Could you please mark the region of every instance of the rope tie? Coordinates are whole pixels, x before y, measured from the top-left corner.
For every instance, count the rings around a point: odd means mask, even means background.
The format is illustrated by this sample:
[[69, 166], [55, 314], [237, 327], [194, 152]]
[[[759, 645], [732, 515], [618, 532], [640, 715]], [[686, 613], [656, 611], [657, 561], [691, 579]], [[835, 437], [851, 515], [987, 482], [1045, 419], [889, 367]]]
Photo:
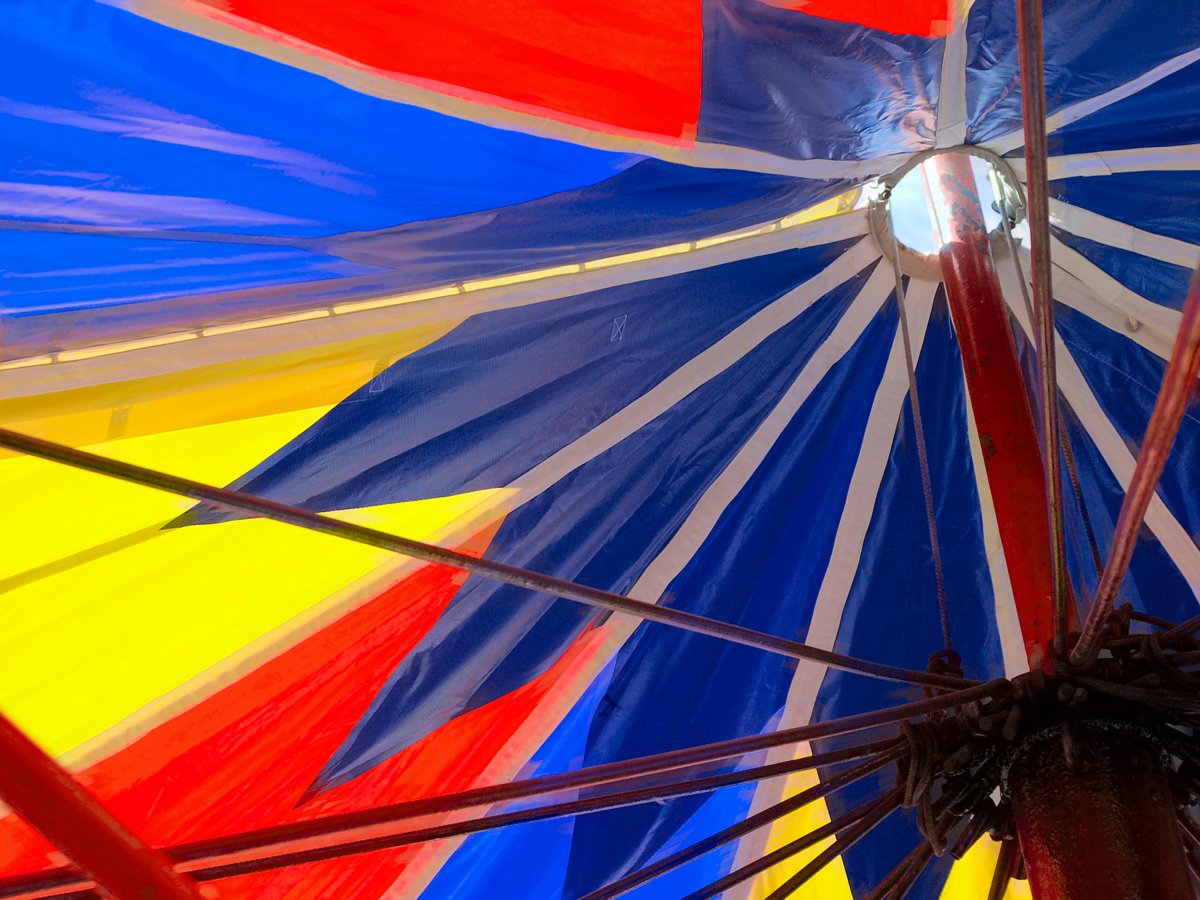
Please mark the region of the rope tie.
[[904, 791], [902, 805], [906, 808], [915, 808], [917, 826], [937, 856], [943, 855], [947, 847], [944, 831], [939, 822], [939, 816], [934, 812], [930, 789], [935, 777], [936, 745], [933, 733], [928, 726], [905, 721], [900, 724], [900, 732], [908, 745], [907, 764], [902, 774]]

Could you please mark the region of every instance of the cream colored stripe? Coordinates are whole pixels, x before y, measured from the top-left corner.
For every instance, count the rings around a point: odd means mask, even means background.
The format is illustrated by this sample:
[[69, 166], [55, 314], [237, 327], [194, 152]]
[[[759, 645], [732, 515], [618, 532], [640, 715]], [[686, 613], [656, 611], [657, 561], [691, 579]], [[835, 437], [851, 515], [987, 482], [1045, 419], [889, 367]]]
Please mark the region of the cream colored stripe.
[[867, 234], [867, 211], [858, 210], [813, 221], [804, 221], [804, 214], [795, 214], [732, 233], [584, 262], [497, 278], [481, 279], [434, 289], [336, 305], [328, 309], [268, 321], [269, 327], [222, 327], [200, 332], [162, 336], [170, 346], [155, 345], [154, 338], [67, 352], [30, 366], [28, 360], [0, 364], [0, 399], [29, 396], [169, 373], [225, 362], [317, 347], [328, 343], [377, 336], [392, 331], [484, 313], [562, 299], [591, 291], [684, 273], [795, 248], [823, 245]]
[[1200, 247], [1177, 239], [1153, 233], [1055, 199], [1049, 199], [1049, 206], [1051, 223], [1074, 234], [1108, 246], [1126, 250], [1154, 259], [1193, 270], [1200, 262]]
[[[1135, 342], [1164, 359], [1169, 357], [1181, 316], [1178, 311], [1152, 302], [1132, 291], [1080, 254], [1057, 239], [1051, 238], [1051, 251], [1054, 264], [1054, 295], [1057, 300], [1089, 317], [1113, 331]], [[1030, 272], [1028, 253], [1022, 251], [1024, 272]]]
[[686, 144], [683, 138], [673, 139], [653, 134], [618, 135], [596, 130], [605, 126], [580, 117], [551, 119], [545, 108], [500, 97], [489, 97], [478, 91], [475, 100], [453, 95], [463, 89], [426, 80], [423, 85], [400, 79], [404, 76], [366, 65], [266, 27], [246, 21], [229, 12], [190, 0], [103, 0], [164, 25], [201, 36], [318, 75], [356, 92], [422, 108], [483, 125], [610, 151], [646, 155], [694, 167], [731, 169], [816, 179], [865, 179], [891, 170], [903, 160], [903, 155], [866, 160], [792, 159], [737, 146], [699, 142]]
[[[892, 274], [886, 267], [877, 267], [835, 328], [798, 375], [781, 400], [705, 492], [670, 543], [656, 557], [630, 591], [631, 596], [658, 603], [667, 586], [679, 574], [707, 538], [722, 513], [750, 479], [812, 391], [858, 339], [891, 292]], [[628, 617], [615, 617], [603, 626], [606, 632], [603, 645], [579, 674], [544, 702], [556, 713], [530, 726], [511, 743], [533, 752], [549, 736], [606, 664], [636, 630], [640, 622]], [[454, 839], [426, 845], [387, 897], [417, 897], [463, 839]], [[487, 772], [488, 783], [511, 780], [528, 759], [516, 756]]]
[[[1056, 337], [1058, 385], [1068, 403], [1094, 443], [1123, 490], [1128, 488], [1137, 461], [1128, 445], [1107, 416], [1084, 376], [1070, 350], [1060, 337]], [[1200, 549], [1188, 533], [1169, 510], [1156, 491], [1146, 516], [1146, 525], [1156, 536], [1195, 594], [1200, 598]], [[1005, 295], [1010, 308], [1028, 337], [1033, 340], [1032, 328], [1022, 302], [1012, 299], [1018, 295], [1012, 290], [1006, 290]], [[1003, 272], [1010, 267], [1001, 267], [1001, 278], [1016, 288], [1015, 274]]]
[[[857, 573], [860, 559], [908, 390], [907, 372], [901, 336], [896, 332], [885, 371], [875, 395], [842, 512], [830, 558], [814, 606], [805, 642], [824, 649], [834, 649], [847, 599]], [[794, 727], [811, 722], [819, 690], [827, 669], [813, 663], [799, 667], [790, 687], [779, 729]], [[908, 313], [914, 357], [919, 359], [937, 285], [932, 282], [911, 280], [907, 292]], [[734, 866], [738, 867], [763, 854], [768, 835], [767, 828], [741, 840]], [[753, 814], [782, 799], [777, 784], [758, 788], [749, 814]], [[796, 748], [784, 747], [770, 752], [768, 762], [779, 762], [791, 758]], [[728, 893], [729, 900], [749, 898], [754, 883], [747, 883]], [[877, 271], [886, 275], [888, 297], [894, 284], [892, 269], [882, 265]]]
[[[1096, 96], [1069, 105], [1049, 116], [1046, 125], [1048, 134], [1137, 93], [1200, 59], [1200, 48], [1195, 48], [1179, 55], [1159, 65], [1126, 83]], [[1023, 129], [1017, 129], [987, 142], [983, 145], [1001, 155], [1024, 145]]]
[[937, 110], [936, 147], [941, 148], [961, 145], [965, 139], [967, 123], [966, 89], [967, 21], [973, 0], [953, 0], [951, 7], [952, 16], [950, 32], [945, 39], [939, 96]]
[[699, 387], [727, 369], [779, 330], [789, 324], [833, 289], [858, 273], [878, 257], [878, 252], [871, 241], [864, 239], [837, 259], [818, 275], [788, 293], [740, 325], [723, 338], [690, 360], [645, 394], [568, 447], [548, 459], [510, 485], [521, 491], [531, 490], [539, 493], [560, 480], [582, 460], [590, 460], [647, 424]]
[[[1077, 177], [1091, 177], [1133, 172], [1164, 171], [1190, 171], [1200, 169], [1200, 144], [1183, 145], [1094, 152], [1048, 157], [1048, 179], [1055, 180]], [[1023, 158], [1007, 159], [1014, 172], [1023, 182], [1026, 178], [1026, 164]]]

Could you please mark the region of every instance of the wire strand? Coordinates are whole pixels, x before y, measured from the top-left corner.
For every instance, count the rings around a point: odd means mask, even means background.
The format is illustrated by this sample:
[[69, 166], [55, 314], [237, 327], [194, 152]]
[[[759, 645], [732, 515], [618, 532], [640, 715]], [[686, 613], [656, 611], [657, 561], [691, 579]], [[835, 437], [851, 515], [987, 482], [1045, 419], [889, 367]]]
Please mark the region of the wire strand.
[[935, 579], [940, 622], [945, 650], [953, 653], [953, 646], [943, 568], [940, 550], [925, 437], [919, 399], [914, 360], [906, 312], [905, 291], [899, 261], [899, 248], [890, 200], [888, 206], [889, 223], [893, 247], [892, 264], [895, 281], [895, 294], [899, 316], [899, 325], [905, 357], [908, 382], [909, 399], [914, 421], [914, 427]]

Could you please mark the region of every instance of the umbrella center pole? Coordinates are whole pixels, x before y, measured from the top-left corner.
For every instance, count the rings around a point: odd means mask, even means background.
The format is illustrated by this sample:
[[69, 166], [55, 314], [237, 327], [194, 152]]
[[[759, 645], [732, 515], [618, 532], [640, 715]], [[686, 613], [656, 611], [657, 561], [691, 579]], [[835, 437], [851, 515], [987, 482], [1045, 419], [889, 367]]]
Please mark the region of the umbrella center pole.
[[1017, 750], [1006, 774], [1016, 832], [1033, 896], [1039, 900], [1082, 900], [1086, 898], [1190, 898], [1194, 896], [1176, 816], [1176, 799], [1168, 785], [1161, 747], [1150, 735], [1117, 722], [1102, 721], [1061, 723], [1029, 737]]
[[1054, 593], [1047, 497], [1039, 438], [1016, 351], [1008, 314], [993, 261], [982, 207], [968, 156], [950, 153], [931, 156], [924, 164], [930, 202], [941, 245], [939, 254], [950, 312], [961, 351], [965, 378], [1026, 651], [1031, 668], [1047, 668], [1054, 635]]
[[[1091, 697], [1081, 684], [1095, 671], [1068, 671], [1054, 653], [1054, 579], [1046, 483], [1039, 437], [993, 259], [983, 208], [968, 154], [950, 152], [932, 154], [920, 164], [939, 248], [940, 271], [963, 360], [964, 375], [1031, 672], [1015, 682], [1011, 700], [960, 716], [952, 737], [945, 722], [923, 737], [925, 747], [945, 747], [944, 764], [927, 769], [942, 786], [942, 800], [920, 805], [918, 819], [935, 852], [946, 850], [951, 823], [960, 815], [1020, 846], [1012, 874], [1027, 872], [1035, 900], [1092, 900], [1096, 898], [1193, 898], [1192, 879], [1180, 829], [1195, 798], [1178, 785], [1180, 774], [1165, 746], [1178, 744], [1170, 724], [1172, 713], [1147, 699], [1146, 705], [1116, 703], [1111, 694]], [[1143, 675], [1135, 658], [1110, 673], [1121, 682]], [[1003, 800], [994, 812], [986, 795], [997, 777]], [[909, 781], [929, 783], [914, 767]], [[1190, 731], [1179, 739], [1189, 745], [1196, 739]], [[914, 738], [914, 760], [922, 755]]]

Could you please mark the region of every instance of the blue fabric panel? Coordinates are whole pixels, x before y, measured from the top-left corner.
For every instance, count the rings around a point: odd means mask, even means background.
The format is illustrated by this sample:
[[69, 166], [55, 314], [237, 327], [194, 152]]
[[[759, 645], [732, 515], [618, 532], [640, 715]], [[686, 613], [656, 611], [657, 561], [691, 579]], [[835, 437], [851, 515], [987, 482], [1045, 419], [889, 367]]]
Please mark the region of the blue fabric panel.
[[1054, 235], [1128, 288], [1149, 300], [1178, 310], [1182, 309], [1193, 272], [1185, 268], [1145, 257], [1134, 252], [1107, 246], [1071, 234], [1061, 229], [1053, 228]]
[[[1200, 18], [1195, 15], [1194, 0], [1162, 0], [1149, 15], [1145, 4], [1134, 0], [1113, 0], [1103, 3], [1080, 3], [1073, 0], [1047, 0], [1043, 4], [1046, 103], [1049, 112], [1119, 86], [1179, 54], [1200, 45]], [[1018, 46], [1015, 25], [1015, 5], [1007, 0], [977, 0], [971, 10], [968, 22], [967, 98], [968, 106], [967, 143], [979, 143], [1022, 127]]]
[[34, 1], [7, 5], [3, 24], [5, 63], [0, 74], [0, 114], [6, 115], [0, 163], [10, 183], [0, 190], [0, 215], [132, 227], [217, 228], [254, 233], [318, 234], [383, 227], [508, 205], [608, 178], [635, 158], [488, 127], [361, 94], [310, 73], [169, 28], [101, 3], [46, 4]]
[[[995, 624], [994, 601], [984, 547], [977, 491], [968, 440], [962, 365], [946, 304], [939, 294], [918, 363], [918, 386], [928, 451], [953, 640], [969, 677], [984, 679], [1003, 675], [1003, 660]], [[856, 576], [842, 618], [836, 649], [859, 657], [924, 670], [930, 654], [943, 646], [932, 561], [910, 406], [906, 403], [876, 502]], [[850, 884], [858, 890], [877, 884], [920, 839], [910, 816], [892, 815], [844, 857]], [[813, 719], [830, 719], [920, 698], [918, 689], [832, 671], [825, 677]], [[891, 768], [882, 779], [867, 780], [835, 794], [829, 801], [830, 815], [838, 815], [895, 785]], [[946, 861], [935, 861], [930, 878], [939, 884], [946, 871]], [[918, 896], [937, 896], [935, 891]]]
[[[573, 828], [573, 819], [564, 818], [513, 826], [470, 836], [441, 868], [422, 895], [430, 900], [494, 900], [498, 898], [552, 898], [561, 896]], [[607, 688], [612, 672], [612, 665], [605, 668], [535, 754], [528, 769], [520, 777], [539, 777], [578, 769], [583, 754], [588, 725]], [[526, 808], [541, 805], [541, 800], [509, 804], [506, 809]], [[565, 793], [554, 799], [570, 799]]]
[[[664, 842], [656, 853], [646, 861], [647, 865], [710, 836], [747, 816], [754, 797], [755, 782], [728, 787], [708, 795], [699, 795], [703, 803], [669, 840]], [[633, 900], [677, 900], [712, 883], [732, 871], [737, 851], [737, 842], [731, 842], [647, 883], [623, 896]], [[574, 896], [567, 891], [563, 896]]]
[[[667, 591], [673, 605], [775, 634], [803, 638], [835, 534], [858, 446], [895, 328], [894, 306], [888, 306], [809, 398], [748, 483], [722, 515], [710, 536]], [[595, 764], [760, 732], [783, 704], [796, 662], [747, 648], [650, 624], [642, 627], [620, 652], [607, 701], [593, 721], [585, 763]], [[661, 804], [595, 814], [577, 823], [565, 894], [576, 897], [648, 861], [696, 810], [700, 801], [684, 797]]]
[[704, 0], [705, 49], [702, 99], [698, 131], [700, 140], [755, 148], [791, 158], [859, 159], [932, 147], [944, 40], [892, 34], [849, 23], [809, 16], [766, 3], [734, 0]]
[[[474, 317], [440, 341], [402, 359], [237, 483], [252, 492], [321, 510], [354, 508], [503, 486], [628, 404], [754, 313], [823, 268], [845, 245], [800, 250]], [[201, 520], [225, 519], [225, 512], [209, 511]]]
[[[435, 900], [492, 900], [499, 894], [513, 900], [539, 900], [563, 896], [564, 880], [575, 821], [556, 820], [515, 826], [471, 836], [446, 863], [421, 896]], [[573, 770], [581, 765], [588, 726], [608, 687], [613, 669], [609, 664], [550, 737], [535, 754], [522, 777], [533, 777]], [[651, 861], [666, 856], [746, 815], [753, 798], [754, 782], [708, 794], [695, 814], [660, 848]], [[628, 893], [631, 900], [674, 900], [724, 875], [731, 869], [737, 846], [734, 842]], [[511, 804], [511, 809], [538, 806], [543, 800]]]
[[603, 182], [503, 208], [371, 232], [337, 235], [321, 243], [329, 252], [365, 263], [397, 269], [388, 286], [400, 290], [587, 260], [699, 238], [760, 224], [800, 210], [847, 189], [846, 183], [807, 180], [737, 171], [693, 168], [647, 159]]
[[1200, 171], [1169, 171], [1164, 172], [1134, 172], [1092, 177], [1080, 177], [1051, 182], [1050, 195], [1088, 210], [1151, 232], [1200, 245]]
[[[63, 234], [16, 235], [12, 243], [23, 251], [12, 267], [29, 273], [3, 300], [9, 310], [41, 314], [6, 326], [5, 350], [10, 356], [34, 355], [85, 343], [116, 340], [328, 305], [336, 302], [593, 259], [698, 238], [760, 224], [807, 207], [843, 190], [846, 185], [742, 172], [692, 168], [647, 160], [601, 183], [498, 209], [383, 229], [317, 238], [254, 235], [241, 239], [267, 245], [238, 247], [239, 235], [161, 231], [140, 237]], [[94, 262], [72, 281], [57, 280], [54, 294], [39, 290], [42, 274], [62, 268], [61, 260], [81, 252]], [[136, 268], [151, 259], [157, 268]]]
[[[1139, 609], [1177, 622], [1196, 614], [1196, 602], [1188, 584], [1160, 543], [1143, 532], [1146, 539], [1140, 540], [1135, 549], [1128, 574], [1121, 586], [1118, 603], [1129, 602]], [[1066, 406], [1063, 419], [1076, 455], [1085, 504], [1098, 540], [1102, 558], [1106, 558], [1124, 494], [1099, 452], [1070, 409]], [[1086, 610], [1098, 581], [1086, 543], [1078, 504], [1071, 502], [1066, 505], [1066, 533], [1068, 540], [1068, 561], [1076, 593], [1082, 609]]]
[[[377, 271], [376, 267], [322, 254], [300, 246], [178, 240], [165, 236], [160, 239], [60, 233], [0, 232], [4, 248], [5, 290], [0, 295], [0, 311], [5, 316], [22, 317], [70, 310], [64, 320], [77, 329], [88, 317], [82, 311], [115, 303], [142, 303], [180, 295], [359, 275]], [[191, 302], [191, 314], [204, 323], [205, 301], [200, 297]]]
[[[1078, 495], [1070, 482], [1064, 449], [1062, 461], [1066, 550], [1068, 569], [1075, 598], [1081, 612], [1085, 612], [1099, 580], [1087, 532], [1087, 524], [1092, 528], [1102, 562], [1106, 559], [1124, 493], [1064, 396], [1059, 392], [1065, 432], [1075, 456], [1081, 484]], [[1136, 608], [1175, 620], [1191, 616], [1194, 605], [1190, 589], [1175, 565], [1157, 541], [1148, 539], [1139, 543], [1132, 560], [1130, 574], [1122, 585], [1121, 600], [1133, 603]], [[1025, 370], [1027, 385], [1036, 384], [1036, 361], [1033, 347], [1020, 329], [1014, 326], [1018, 352]], [[1082, 315], [1059, 304], [1055, 317], [1062, 332], [1064, 321], [1098, 329], [1100, 340], [1122, 340]], [[1082, 368], [1085, 361], [1074, 342], [1072, 350]]]
[[[676, 530], [690, 509], [831, 330], [866, 274], [835, 292], [738, 363], [658, 419], [509, 515], [488, 550], [491, 558], [624, 593]], [[430, 733], [455, 716], [510, 693], [547, 669], [587, 626], [604, 618], [589, 608], [471, 578], [423, 640], [399, 666], [365, 715], [314, 783], [317, 790], [346, 781]]]
[[1200, 64], [1193, 64], [1120, 101], [1068, 125], [1049, 136], [1051, 152], [1065, 154], [1187, 144], [1200, 141]]
[[[1156, 400], [1166, 362], [1125, 337], [1114, 333], [1084, 315], [1059, 304], [1056, 319], [1060, 333], [1105, 412], [1136, 455]], [[1159, 493], [1166, 505], [1190, 534], [1200, 537], [1200, 413], [1194, 400], [1185, 415], [1159, 484]]]

